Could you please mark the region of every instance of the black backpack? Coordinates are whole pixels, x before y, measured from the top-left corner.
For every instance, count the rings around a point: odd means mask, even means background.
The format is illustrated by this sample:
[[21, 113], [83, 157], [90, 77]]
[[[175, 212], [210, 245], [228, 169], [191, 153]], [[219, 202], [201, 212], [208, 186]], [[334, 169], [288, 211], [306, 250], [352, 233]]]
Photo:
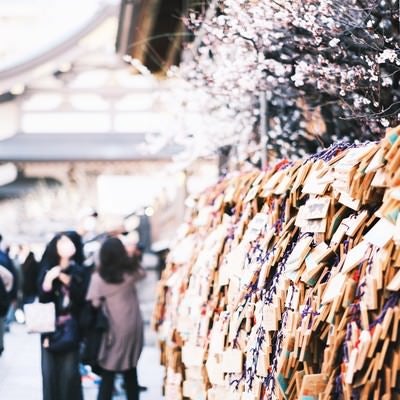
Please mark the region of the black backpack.
[[80, 327], [82, 335], [82, 340], [80, 352], [80, 359], [83, 364], [91, 366], [93, 372], [99, 374], [101, 370], [98, 364], [98, 358], [101, 346], [103, 336], [107, 331], [109, 327], [109, 322], [107, 317], [103, 311], [102, 305], [97, 308], [93, 307], [90, 301], [87, 301], [81, 312], [80, 319]]
[[9, 293], [6, 290], [3, 280], [0, 277], [0, 317], [3, 317], [7, 315], [8, 310], [10, 306], [11, 301]]

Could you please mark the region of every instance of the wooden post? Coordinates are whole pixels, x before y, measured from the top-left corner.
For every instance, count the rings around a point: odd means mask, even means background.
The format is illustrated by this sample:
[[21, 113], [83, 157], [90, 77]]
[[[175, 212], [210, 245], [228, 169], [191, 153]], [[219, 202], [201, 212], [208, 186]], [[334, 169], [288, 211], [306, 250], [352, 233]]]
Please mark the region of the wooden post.
[[261, 149], [261, 153], [262, 169], [264, 170], [267, 165], [267, 151], [266, 147], [268, 143], [268, 105], [266, 97], [266, 92], [262, 91], [259, 95], [260, 107], [260, 125], [259, 129]]

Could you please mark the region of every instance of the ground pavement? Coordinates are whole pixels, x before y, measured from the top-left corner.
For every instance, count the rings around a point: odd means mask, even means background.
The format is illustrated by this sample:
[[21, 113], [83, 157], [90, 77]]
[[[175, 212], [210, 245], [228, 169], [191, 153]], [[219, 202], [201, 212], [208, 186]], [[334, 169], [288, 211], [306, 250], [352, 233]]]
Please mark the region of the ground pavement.
[[[31, 335], [27, 334], [23, 325], [13, 324], [11, 328], [11, 332], [6, 334], [5, 339], [5, 350], [3, 354], [0, 358], [0, 400], [41, 400], [40, 345], [38, 335]], [[140, 384], [148, 387], [148, 391], [141, 394], [140, 400], [162, 400], [161, 390], [163, 370], [159, 365], [159, 353], [155, 346], [146, 346], [143, 351], [139, 364], [138, 369], [139, 380]], [[84, 386], [84, 400], [95, 400], [97, 393], [97, 385], [90, 382]], [[121, 394], [114, 396], [115, 400], [121, 400], [126, 397]]]

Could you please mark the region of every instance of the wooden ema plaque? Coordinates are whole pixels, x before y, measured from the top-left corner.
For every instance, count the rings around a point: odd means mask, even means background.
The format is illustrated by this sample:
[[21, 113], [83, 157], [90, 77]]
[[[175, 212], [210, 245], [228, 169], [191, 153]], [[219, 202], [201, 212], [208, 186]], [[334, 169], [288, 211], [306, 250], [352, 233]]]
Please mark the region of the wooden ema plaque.
[[159, 335], [162, 363], [166, 368], [164, 391], [167, 400], [192, 399], [319, 399], [395, 399], [400, 385], [400, 294], [400, 129], [389, 130], [381, 142], [346, 149], [333, 147], [310, 159], [291, 163], [283, 162], [263, 172], [254, 171], [229, 177], [203, 193], [190, 211], [191, 217], [176, 239], [158, 288], [153, 324]]

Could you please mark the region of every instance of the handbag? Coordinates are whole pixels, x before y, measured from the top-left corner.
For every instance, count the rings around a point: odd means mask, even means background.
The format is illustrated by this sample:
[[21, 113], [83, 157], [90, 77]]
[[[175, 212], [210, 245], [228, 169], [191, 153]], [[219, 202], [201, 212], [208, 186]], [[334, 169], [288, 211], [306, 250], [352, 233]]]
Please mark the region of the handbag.
[[99, 371], [98, 358], [103, 337], [104, 334], [108, 331], [109, 325], [108, 319], [103, 309], [103, 301], [99, 307], [94, 307], [91, 303], [87, 301], [81, 315], [81, 325], [83, 329], [84, 335], [80, 354], [82, 363], [91, 367], [94, 372]]
[[55, 305], [53, 302], [47, 303], [41, 303], [38, 302], [24, 305], [25, 321], [28, 333], [50, 333], [55, 331], [56, 325], [56, 314]]
[[80, 340], [79, 329], [76, 319], [70, 316], [61, 323], [57, 324], [55, 332], [49, 335], [49, 345], [47, 348], [48, 351], [57, 353], [66, 352], [78, 349]]

